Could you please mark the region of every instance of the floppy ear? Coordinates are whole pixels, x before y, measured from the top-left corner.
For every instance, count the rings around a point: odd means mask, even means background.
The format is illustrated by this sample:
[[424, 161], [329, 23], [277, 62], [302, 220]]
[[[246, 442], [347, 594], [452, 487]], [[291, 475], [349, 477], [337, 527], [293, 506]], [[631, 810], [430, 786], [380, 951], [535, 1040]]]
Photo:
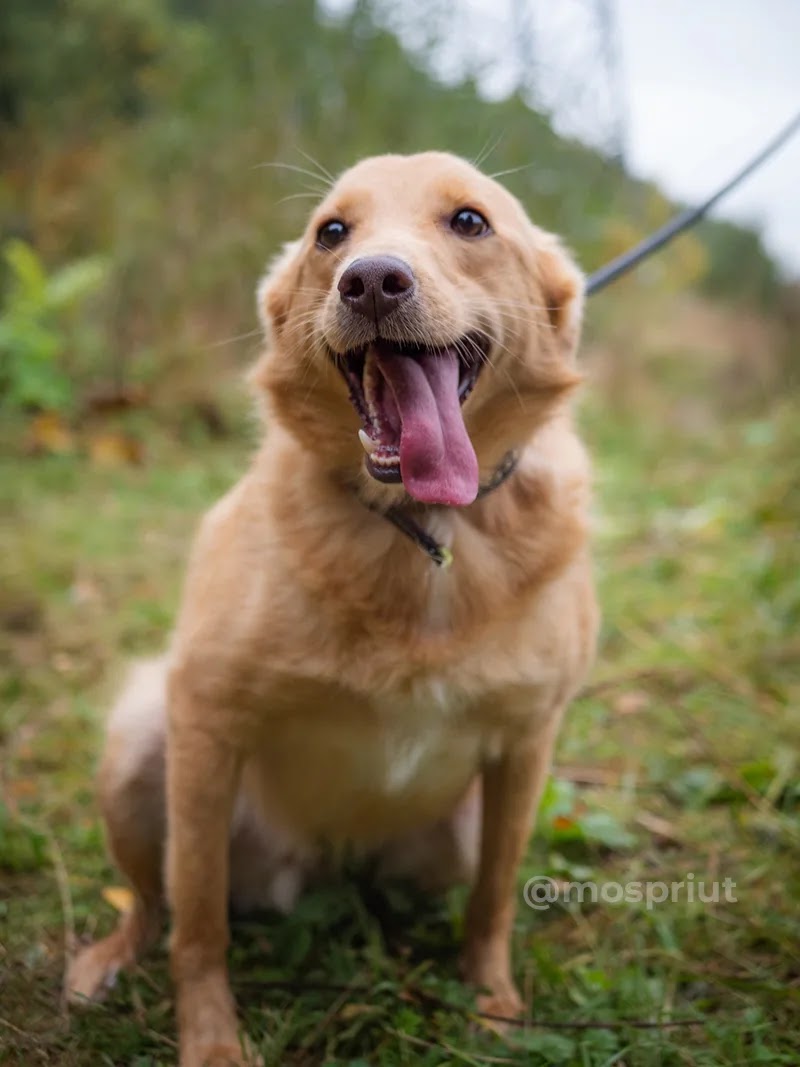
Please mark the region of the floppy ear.
[[257, 311], [264, 330], [265, 344], [260, 357], [247, 374], [247, 379], [257, 396], [262, 397], [266, 389], [268, 369], [276, 342], [286, 322], [299, 281], [301, 269], [298, 253], [302, 241], [297, 240], [285, 244], [269, 265], [257, 288]]
[[571, 257], [556, 237], [550, 234], [540, 233], [537, 243], [536, 266], [539, 284], [544, 297], [549, 320], [565, 348], [573, 348], [577, 342], [582, 319], [584, 299], [584, 278]]
[[279, 334], [288, 316], [299, 280], [300, 268], [298, 253], [301, 243], [300, 239], [287, 243], [273, 260], [257, 288], [257, 304], [258, 312], [268, 340], [272, 339], [274, 334]]

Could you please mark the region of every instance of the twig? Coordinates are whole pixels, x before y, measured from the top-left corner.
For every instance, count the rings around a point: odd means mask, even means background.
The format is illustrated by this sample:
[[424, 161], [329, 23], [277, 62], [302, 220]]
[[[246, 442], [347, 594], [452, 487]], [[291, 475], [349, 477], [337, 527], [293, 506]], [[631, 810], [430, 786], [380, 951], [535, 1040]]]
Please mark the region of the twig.
[[700, 746], [708, 760], [720, 768], [729, 786], [734, 790], [740, 791], [752, 806], [761, 814], [776, 822], [789, 837], [795, 840], [800, 839], [800, 835], [792, 823], [746, 780], [736, 765], [717, 751], [708, 739], [689, 709], [680, 702], [676, 705], [671, 703], [670, 709], [681, 724], [691, 735], [696, 743]]
[[423, 990], [416, 990], [417, 995], [442, 1008], [521, 1028], [543, 1028], [557, 1030], [578, 1030], [601, 1029], [611, 1030], [624, 1029], [662, 1029], [702, 1025], [702, 1020], [688, 1019], [667, 1020], [659, 1021], [622, 1019], [611, 1021], [590, 1020], [582, 1021], [570, 1021], [529, 1018], [515, 1018], [477, 1010], [469, 1010]]
[[317, 1038], [321, 1036], [325, 1031], [327, 1027], [334, 1019], [338, 1013], [355, 992], [357, 993], [361, 991], [347, 986], [333, 1002], [322, 1018], [315, 1026], [312, 1031], [303, 1038], [301, 1048], [308, 1049], [313, 1045]]
[[4, 1017], [0, 1017], [0, 1026], [4, 1027], [19, 1036], [29, 1040], [37, 1041], [36, 1035], [28, 1032], [20, 1028]]
[[485, 1063], [498, 1064], [507, 1064], [515, 1062], [507, 1057], [496, 1057], [475, 1053], [469, 1054], [461, 1050], [442, 1042], [429, 1041], [403, 1032], [387, 1026], [386, 1031], [394, 1036], [415, 1046], [430, 1049], [444, 1049], [457, 1059], [467, 1064], [478, 1065]]
[[664, 669], [644, 669], [602, 680], [587, 686], [580, 690], [574, 699], [578, 700], [595, 697], [633, 683], [639, 683], [649, 681], [673, 680], [677, 682], [682, 682], [682, 688], [691, 682], [691, 676], [685, 668]]
[[[557, 1030], [581, 1030], [668, 1029], [704, 1025], [703, 1020], [684, 1018], [669, 1020], [638, 1020], [634, 1019], [569, 1021], [538, 1018], [521, 1019], [470, 1009], [413, 986], [405, 985], [404, 992], [430, 1005], [468, 1017], [477, 1017], [519, 1028], [539, 1028]], [[374, 995], [373, 987], [320, 982], [267, 980], [262, 982], [236, 983], [241, 987], [263, 990], [268, 989], [281, 990], [289, 993], [324, 992], [351, 995]]]
[[43, 837], [47, 840], [55, 879], [59, 896], [62, 915], [64, 950], [64, 964], [60, 1007], [63, 1015], [66, 1019], [70, 1013], [66, 995], [66, 976], [71, 956], [76, 944], [74, 910], [68, 874], [58, 842], [50, 828], [17, 813], [15, 818], [33, 832]]
[[75, 947], [76, 941], [74, 918], [74, 910], [68, 876], [62, 853], [55, 836], [46, 826], [43, 830], [48, 842], [61, 905], [64, 933], [64, 965], [61, 996], [61, 1011], [66, 1018], [70, 1014], [66, 992], [66, 978], [70, 960]]
[[619, 787], [622, 774], [618, 769], [597, 766], [553, 765], [553, 777], [564, 779], [579, 785], [613, 788]]
[[176, 1040], [158, 1032], [150, 1028], [146, 1028], [144, 1031], [145, 1035], [157, 1042], [163, 1044], [172, 1049], [177, 1051], [179, 1046]]

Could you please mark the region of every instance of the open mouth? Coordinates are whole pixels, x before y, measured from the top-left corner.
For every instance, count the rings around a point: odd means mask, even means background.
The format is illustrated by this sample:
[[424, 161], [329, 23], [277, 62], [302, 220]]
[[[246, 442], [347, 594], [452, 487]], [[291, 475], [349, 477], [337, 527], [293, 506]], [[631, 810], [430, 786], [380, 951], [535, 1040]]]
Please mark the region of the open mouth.
[[453, 345], [430, 346], [377, 340], [368, 345], [334, 357], [347, 382], [353, 404], [363, 423], [359, 436], [365, 451], [367, 470], [379, 482], [402, 483], [411, 496], [424, 503], [466, 506], [477, 497], [479, 477], [477, 459], [463, 421], [461, 406], [472, 391], [488, 354], [488, 340], [484, 335], [470, 334]]

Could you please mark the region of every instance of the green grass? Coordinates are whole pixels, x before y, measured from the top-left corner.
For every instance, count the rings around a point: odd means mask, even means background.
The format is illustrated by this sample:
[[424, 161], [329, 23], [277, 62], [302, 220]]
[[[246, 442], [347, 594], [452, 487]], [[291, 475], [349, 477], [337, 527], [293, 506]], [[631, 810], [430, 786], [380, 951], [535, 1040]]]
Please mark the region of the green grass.
[[[585, 695], [572, 709], [559, 745], [556, 773], [520, 883], [540, 872], [555, 878], [622, 882], [733, 879], [738, 903], [558, 904], [540, 912], [521, 905], [514, 941], [516, 968], [534, 1024], [501, 1038], [475, 1017], [456, 977], [462, 893], [440, 902], [421, 901], [400, 890], [378, 890], [357, 873], [305, 899], [289, 920], [269, 917], [235, 925], [231, 972], [246, 1025], [268, 1064], [433, 1065], [447, 1064], [700, 1065], [790, 1064], [800, 1062], [800, 920], [798, 743], [800, 739], [800, 483], [797, 477], [800, 431], [791, 403], [775, 403], [757, 418], [708, 412], [700, 429], [683, 426], [669, 402], [640, 412], [595, 402], [583, 415], [597, 467], [597, 566], [605, 618], [598, 666]], [[0, 1062], [24, 1065], [153, 1065], [175, 1062], [175, 1033], [163, 946], [95, 1010], [64, 1012], [59, 999], [65, 938], [102, 935], [115, 919], [100, 890], [120, 881], [106, 859], [91, 785], [102, 713], [125, 659], [163, 644], [175, 609], [186, 545], [199, 512], [235, 478], [248, 455], [245, 443], [174, 445], [157, 436], [144, 469], [105, 470], [73, 458], [0, 460], [0, 620], [3, 782], [0, 822]]]

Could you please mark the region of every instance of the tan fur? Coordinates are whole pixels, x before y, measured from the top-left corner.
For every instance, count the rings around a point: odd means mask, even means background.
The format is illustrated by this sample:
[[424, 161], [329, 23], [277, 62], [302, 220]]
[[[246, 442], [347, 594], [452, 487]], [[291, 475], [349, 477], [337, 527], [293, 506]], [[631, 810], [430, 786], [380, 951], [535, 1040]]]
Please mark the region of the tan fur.
[[[244, 479], [207, 515], [194, 547], [165, 685], [137, 728], [135, 714], [113, 719], [103, 777], [104, 806], [114, 853], [137, 891], [136, 919], [73, 963], [72, 992], [91, 996], [150, 939], [161, 858], [164, 745], [152, 742], [167, 733], [167, 885], [173, 915], [172, 970], [177, 985], [182, 1067], [248, 1060], [240, 1045], [225, 965], [228, 897], [289, 907], [305, 878], [319, 868], [318, 842], [352, 841], [383, 856], [384, 869], [436, 886], [454, 871], [476, 879], [466, 921], [465, 978], [486, 990], [482, 1005], [502, 1014], [520, 1010], [508, 959], [517, 867], [544, 781], [563, 709], [582, 680], [593, 651], [597, 619], [587, 548], [588, 465], [569, 416], [582, 291], [580, 276], [554, 238], [532, 225], [511, 195], [463, 161], [441, 153], [367, 160], [343, 175], [311, 219], [304, 237], [284, 251], [258, 292], [269, 344], [253, 376], [268, 415], [263, 443]], [[512, 446], [521, 452], [520, 468], [498, 491], [464, 509], [412, 507], [420, 523], [453, 549], [454, 565], [440, 571], [387, 521], [366, 507], [403, 500], [403, 487], [378, 484], [364, 473], [357, 418], [327, 347], [340, 352], [354, 341], [335, 283], [354, 257], [372, 253], [398, 255], [413, 266], [420, 299], [396, 330], [424, 342], [449, 341], [479, 327], [492, 338], [491, 359], [463, 411], [484, 477]], [[485, 240], [461, 241], [446, 224], [465, 205], [486, 214], [495, 232]], [[345, 247], [329, 253], [314, 244], [318, 226], [331, 217], [345, 218], [353, 229]], [[124, 829], [132, 821], [140, 823], [130, 856]], [[127, 721], [127, 746], [114, 740]]]

